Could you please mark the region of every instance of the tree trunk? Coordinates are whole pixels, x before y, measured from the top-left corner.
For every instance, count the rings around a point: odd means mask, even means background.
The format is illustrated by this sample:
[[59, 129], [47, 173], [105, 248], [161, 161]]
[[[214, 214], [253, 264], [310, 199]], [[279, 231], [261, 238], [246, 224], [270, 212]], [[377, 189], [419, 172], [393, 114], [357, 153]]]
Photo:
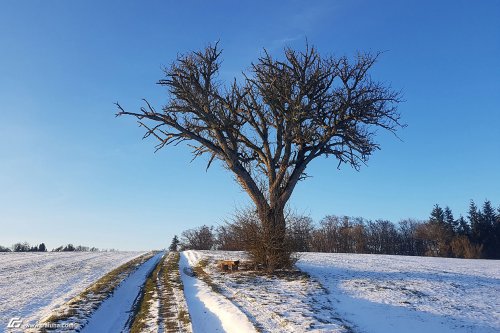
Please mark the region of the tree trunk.
[[289, 268], [291, 265], [290, 254], [291, 256], [291, 250], [287, 243], [286, 236], [286, 226], [284, 214], [284, 209], [281, 205], [276, 207], [258, 210], [262, 225], [262, 248], [260, 261], [268, 272], [272, 272], [277, 269], [284, 268]]

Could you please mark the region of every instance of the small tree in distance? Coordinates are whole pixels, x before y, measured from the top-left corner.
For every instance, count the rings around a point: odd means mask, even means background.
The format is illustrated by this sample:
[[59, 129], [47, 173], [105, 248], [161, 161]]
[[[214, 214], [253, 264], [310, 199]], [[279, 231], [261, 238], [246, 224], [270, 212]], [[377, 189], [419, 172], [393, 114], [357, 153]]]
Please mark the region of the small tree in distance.
[[158, 149], [185, 141], [191, 142], [194, 158], [205, 154], [209, 156], [207, 169], [216, 158], [235, 175], [237, 181], [252, 199], [262, 224], [261, 251], [250, 256], [269, 270], [291, 266], [291, 254], [286, 244], [285, 206], [299, 181], [306, 177], [306, 168], [314, 158], [333, 156], [339, 165], [346, 164], [357, 170], [379, 146], [373, 139], [376, 128], [382, 128], [394, 133], [401, 126], [397, 105], [400, 100], [399, 94], [383, 84], [372, 80], [368, 73], [378, 57], [368, 54], [359, 54], [352, 62], [345, 57], [320, 56], [314, 47], [307, 46], [303, 52], [285, 47], [283, 60], [275, 59], [266, 51], [244, 76], [244, 82], [225, 85], [217, 79], [221, 63], [221, 52], [217, 44], [208, 46], [205, 50], [182, 55], [169, 67], [164, 69], [165, 78], [157, 82], [168, 89], [169, 97], [168, 104], [158, 111], [147, 102], [140, 112], [127, 112], [117, 102], [118, 116], [127, 115], [135, 117], [146, 130], [145, 138], [152, 135], [159, 140]]
[[178, 250], [179, 243], [180, 243], [178, 238], [177, 235], [174, 235], [174, 236], [171, 243], [169, 247], [169, 251], [173, 252], [177, 252]]

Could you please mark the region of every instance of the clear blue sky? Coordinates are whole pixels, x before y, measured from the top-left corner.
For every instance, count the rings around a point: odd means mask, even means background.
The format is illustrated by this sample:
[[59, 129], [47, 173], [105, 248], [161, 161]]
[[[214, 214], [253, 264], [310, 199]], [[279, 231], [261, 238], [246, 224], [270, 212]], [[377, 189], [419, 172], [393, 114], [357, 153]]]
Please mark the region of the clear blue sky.
[[285, 44], [302, 48], [306, 38], [323, 53], [351, 55], [357, 51], [384, 51], [372, 75], [403, 91], [406, 102], [399, 106], [407, 127], [399, 133], [402, 141], [382, 131], [378, 137], [382, 147], [359, 173], [344, 167], [338, 171], [335, 159], [325, 159], [314, 161], [307, 172], [313, 177], [299, 184], [291, 200], [292, 207], [301, 213], [310, 214], [316, 221], [328, 214], [348, 215], [397, 220], [408, 217], [426, 218], [434, 204], [449, 205], [456, 215], [465, 214], [470, 198], [481, 204], [487, 197], [497, 206], [500, 201], [500, 1], [247, 1], [245, 5], [238, 1], [31, 1], [5, 0], [0, 5], [0, 244], [8, 246], [17, 241], [44, 242], [51, 248], [67, 242], [108, 248], [129, 249], [148, 249], [168, 246], [173, 235], [197, 225], [219, 223], [237, 208], [250, 202], [229, 174], [216, 164], [206, 173], [204, 159], [190, 163], [191, 157], [185, 145], [155, 153], [153, 140], [141, 140], [143, 132], [131, 118], [115, 118], [114, 102], [118, 101], [129, 110], [136, 110], [144, 97], [158, 107], [165, 102], [165, 92], [155, 82], [162, 77], [161, 66], [170, 64], [177, 54], [204, 47], [207, 43], [219, 40], [224, 50], [223, 78], [236, 76], [261, 54], [263, 46], [277, 55]]

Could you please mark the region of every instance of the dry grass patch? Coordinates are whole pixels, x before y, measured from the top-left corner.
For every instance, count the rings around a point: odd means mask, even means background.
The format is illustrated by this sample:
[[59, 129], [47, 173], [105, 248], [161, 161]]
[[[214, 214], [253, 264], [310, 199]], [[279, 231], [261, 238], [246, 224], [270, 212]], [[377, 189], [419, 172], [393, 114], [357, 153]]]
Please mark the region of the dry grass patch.
[[191, 322], [183, 292], [183, 285], [180, 277], [179, 266], [180, 254], [177, 252], [170, 252], [164, 262], [160, 281], [163, 289], [160, 298], [160, 309], [161, 317], [163, 320], [163, 326], [166, 332], [192, 332]]
[[199, 261], [195, 267], [193, 267], [193, 272], [196, 277], [200, 279], [204, 282], [211, 287], [212, 290], [218, 293], [221, 293], [221, 290], [219, 286], [214, 282], [209, 273], [207, 273], [206, 269], [209, 263], [208, 259], [203, 259]]
[[192, 332], [191, 321], [187, 306], [183, 292], [183, 285], [180, 277], [179, 268], [179, 264], [180, 256], [178, 252], [171, 252], [164, 256], [145, 283], [143, 297], [138, 308], [130, 329], [130, 333], [157, 332], [155, 331], [168, 332]]
[[145, 331], [148, 325], [148, 320], [152, 320], [157, 326], [158, 322], [158, 316], [153, 313], [152, 304], [158, 301], [158, 291], [157, 284], [158, 278], [162, 268], [162, 265], [166, 257], [164, 255], [155, 268], [146, 280], [145, 284], [142, 291], [141, 300], [139, 301], [139, 305], [135, 312], [134, 319], [130, 328], [130, 333], [140, 333]]
[[[152, 251], [131, 260], [106, 274], [79, 294], [54, 311], [50, 316], [42, 320], [42, 323], [50, 325], [55, 324], [74, 323], [81, 327], [85, 325], [92, 312], [99, 307], [102, 302], [111, 295], [115, 288], [132, 272], [138, 267], [155, 255]], [[45, 328], [39, 331], [46, 332], [56, 330], [51, 328]], [[62, 331], [58, 327], [57, 331]]]

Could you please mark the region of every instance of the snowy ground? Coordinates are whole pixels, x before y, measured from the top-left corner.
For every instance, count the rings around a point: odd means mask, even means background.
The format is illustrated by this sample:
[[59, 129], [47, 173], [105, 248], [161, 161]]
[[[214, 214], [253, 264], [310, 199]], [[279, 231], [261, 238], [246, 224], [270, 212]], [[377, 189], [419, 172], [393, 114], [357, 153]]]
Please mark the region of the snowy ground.
[[116, 289], [110, 297], [104, 301], [88, 320], [88, 324], [80, 331], [87, 333], [97, 332], [123, 332], [128, 325], [131, 319], [131, 311], [137, 299], [143, 285], [147, 277], [156, 266], [164, 254], [163, 252], [157, 254], [143, 264], [136, 270], [129, 275]]
[[[278, 274], [274, 276], [257, 275], [247, 272], [221, 273], [216, 266], [217, 259], [244, 259], [242, 252], [200, 251], [187, 251], [181, 255], [181, 267], [186, 296], [195, 332], [338, 332], [383, 333], [418, 332], [433, 333], [450, 332], [491, 333], [500, 331], [500, 261], [372, 255], [303, 253], [297, 265], [306, 274]], [[209, 285], [197, 277], [191, 277], [190, 270], [203, 260], [208, 263], [203, 265], [211, 280]]]
[[109, 271], [140, 255], [140, 252], [69, 252], [49, 253], [0, 253], [0, 332], [5, 331], [7, 324], [12, 317], [21, 317], [24, 323], [34, 322], [50, 314], [52, 310], [79, 293], [89, 285]]
[[[303, 253], [297, 265], [301, 271], [275, 274], [271, 276], [249, 271], [221, 272], [216, 264], [219, 259], [244, 260], [246, 256], [240, 252], [202, 251], [186, 251], [181, 254], [179, 264], [180, 275], [194, 333], [231, 332], [327, 332], [350, 333], [450, 332], [491, 333], [500, 331], [500, 261], [374, 255]], [[0, 254], [0, 332], [4, 332], [10, 317], [21, 317], [24, 323], [37, 321], [108, 272], [140, 254], [123, 252], [98, 253], [12, 253]], [[143, 259], [123, 281], [110, 297], [96, 310], [85, 329], [91, 331], [119, 331], [130, 317], [131, 307], [148, 275], [163, 254], [159, 254], [149, 260]], [[178, 332], [184, 329], [166, 329], [155, 324], [163, 321], [160, 303], [149, 309], [159, 316], [149, 327], [154, 331]], [[165, 284], [176, 276], [168, 273], [162, 280], [157, 278], [157, 283]], [[118, 327], [111, 314], [121, 320]], [[164, 266], [167, 273], [172, 270], [171, 266]], [[177, 295], [175, 304], [179, 304]]]
[[229, 273], [223, 273], [217, 268], [216, 261], [222, 259], [241, 260], [246, 258], [242, 252], [202, 251], [186, 251], [181, 258], [181, 266], [188, 267], [194, 267], [201, 260], [209, 261], [205, 268], [217, 290], [196, 278], [183, 273], [183, 280], [189, 309], [192, 319], [194, 332], [268, 332], [272, 333], [301, 332], [348, 332], [348, 330], [328, 299], [328, 295], [318, 282], [310, 280], [305, 275], [298, 273], [273, 276], [267, 276], [241, 271]]
[[180, 254], [177, 252], [168, 252], [162, 259], [147, 280], [143, 289], [143, 297], [137, 309], [137, 314], [132, 322], [131, 331], [144, 333], [169, 332], [193, 333], [187, 305], [184, 295], [184, 290], [179, 269]]
[[179, 265], [187, 303], [191, 318], [193, 330], [195, 332], [239, 332], [243, 333], [250, 332], [256, 332], [255, 328], [244, 313], [234, 304], [228, 299], [216, 292], [208, 285], [200, 279], [191, 275], [192, 267], [195, 267], [201, 257], [199, 252], [187, 251], [181, 254]]
[[328, 290], [330, 299], [341, 316], [348, 321], [355, 332], [440, 332], [500, 332], [500, 261], [420, 257], [373, 255], [304, 253], [298, 264], [299, 268], [308, 273]]

